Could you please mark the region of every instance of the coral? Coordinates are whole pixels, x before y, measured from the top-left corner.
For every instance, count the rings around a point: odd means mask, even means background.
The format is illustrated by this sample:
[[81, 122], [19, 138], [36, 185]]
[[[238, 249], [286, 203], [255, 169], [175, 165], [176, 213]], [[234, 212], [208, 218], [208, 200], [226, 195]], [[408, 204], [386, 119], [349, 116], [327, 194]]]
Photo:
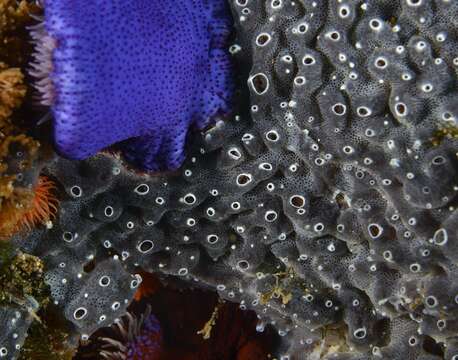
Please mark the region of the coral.
[[[5, 0], [0, 2], [0, 239], [8, 238], [15, 232], [22, 229], [24, 225], [30, 225], [47, 217], [44, 211], [53, 210], [54, 200], [50, 199], [49, 203], [43, 203], [45, 192], [49, 187], [38, 183], [38, 175], [42, 167], [43, 157], [39, 142], [28, 135], [19, 125], [17, 110], [21, 107], [27, 92], [23, 74], [26, 56], [27, 40], [25, 27], [31, 20], [30, 15], [35, 6], [23, 1], [13, 1]], [[14, 359], [21, 348], [33, 319], [40, 320], [36, 312], [49, 301], [49, 293], [44, 281], [44, 265], [40, 259], [31, 255], [17, 251], [10, 243], [4, 242], [0, 244], [0, 322], [2, 330], [0, 337], [0, 358]]]
[[0, 63], [0, 130], [5, 134], [7, 131], [8, 120], [12, 113], [13, 109], [19, 107], [26, 93], [26, 87], [24, 84], [24, 78], [19, 68], [10, 68], [4, 63]]
[[54, 183], [44, 176], [39, 176], [36, 185], [30, 189], [29, 188], [23, 189], [11, 186], [11, 181], [8, 185], [9, 194], [8, 200], [4, 202], [0, 219], [0, 237], [6, 238], [17, 232], [21, 232], [25, 230], [30, 231], [34, 226], [46, 224], [54, 217], [57, 211], [58, 201], [54, 193], [55, 189]]
[[[22, 224], [30, 226], [33, 223], [44, 221], [52, 217], [56, 205], [56, 201], [52, 195], [49, 181], [46, 185], [41, 183], [38, 175], [41, 168], [40, 163], [44, 162], [39, 151], [40, 143], [24, 134], [13, 135], [11, 134], [2, 140], [0, 147], [0, 238], [7, 238], [17, 231], [23, 228]], [[36, 194], [33, 190], [37, 190]]]
[[[27, 134], [26, 130], [19, 125], [23, 123], [16, 114], [24, 101], [27, 91], [23, 73], [24, 61], [18, 54], [13, 60], [4, 58], [2, 54], [0, 60], [8, 61], [9, 63], [0, 62], [0, 238], [4, 239], [9, 237], [15, 232], [49, 220], [56, 209], [56, 201], [52, 196], [49, 182], [43, 183], [38, 178], [45, 156], [44, 152], [39, 142]], [[30, 5], [25, 1], [1, 1], [0, 6], [0, 55], [4, 46], [12, 56], [11, 43], [20, 44], [27, 41], [25, 27], [31, 21], [31, 14], [37, 6]], [[25, 46], [18, 46], [21, 50], [21, 56], [25, 55]]]
[[226, 48], [226, 40], [230, 32], [230, 13], [223, 0], [190, 0], [178, 2], [124, 1], [113, 1], [101, 7], [92, 1], [81, 1], [76, 4], [65, 4], [58, 0], [47, 0], [44, 9], [44, 22], [32, 28], [32, 35], [36, 42], [36, 57], [31, 74], [38, 79], [36, 86], [42, 93], [42, 103], [51, 107], [54, 118], [54, 135], [56, 148], [64, 156], [75, 159], [83, 159], [117, 142], [128, 139], [121, 147], [127, 159], [142, 168], [150, 170], [176, 169], [183, 162], [185, 141], [191, 127], [204, 128], [217, 113], [227, 111], [232, 89], [229, 55]]
[[[445, 125], [457, 125], [457, 30], [458, 6], [456, 2], [419, 0], [341, 1], [232, 0], [230, 4], [236, 21], [236, 42], [230, 49], [247, 81], [250, 105], [245, 109], [243, 90], [239, 99], [241, 106], [232, 118], [222, 120], [189, 143], [189, 155], [179, 173], [153, 176], [130, 172], [118, 158], [104, 154], [79, 162], [58, 158], [45, 169], [63, 191], [59, 215], [48, 230], [41, 228], [14, 238], [14, 245], [46, 262], [46, 280], [60, 314], [73, 323], [73, 332], [85, 338], [122, 315], [139, 282], [138, 271], [154, 272], [165, 278], [179, 278], [182, 285], [215, 290], [221, 298], [257, 313], [257, 329], [273, 324], [282, 340], [272, 355], [278, 359], [455, 359], [458, 355], [458, 280], [457, 138], [446, 135], [433, 145], [434, 134]], [[211, 316], [215, 302], [193, 331], [196, 339], [209, 342], [219, 337], [214, 326], [209, 340], [204, 340], [196, 333]], [[164, 331], [166, 322], [152, 305]], [[177, 298], [166, 303], [177, 310]], [[224, 316], [219, 310], [216, 328]], [[186, 343], [184, 337], [174, 343]]]
[[30, 24], [31, 20], [30, 14], [38, 14], [39, 8], [36, 4], [23, 0], [19, 1], [13, 0], [0, 0], [0, 62], [4, 62], [13, 67], [23, 67], [28, 59], [26, 54], [30, 53], [28, 39], [28, 33], [25, 27]]
[[44, 224], [50, 221], [56, 215], [58, 204], [58, 200], [54, 193], [56, 189], [53, 181], [44, 176], [40, 176], [38, 179], [38, 183], [33, 190], [33, 199], [28, 209], [21, 217], [15, 229], [17, 231], [24, 227], [30, 230], [35, 226], [39, 224]]

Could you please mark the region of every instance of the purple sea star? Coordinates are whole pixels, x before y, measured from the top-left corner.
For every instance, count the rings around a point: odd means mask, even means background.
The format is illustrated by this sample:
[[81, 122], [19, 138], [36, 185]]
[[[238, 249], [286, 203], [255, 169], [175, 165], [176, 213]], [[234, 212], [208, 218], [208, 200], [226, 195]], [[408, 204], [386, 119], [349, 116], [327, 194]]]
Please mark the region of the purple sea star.
[[177, 169], [183, 160], [186, 137], [191, 126], [202, 130], [218, 112], [227, 112], [232, 92], [231, 64], [226, 47], [232, 21], [224, 0], [155, 1], [151, 0], [45, 0], [43, 23], [35, 27], [32, 33], [37, 44], [36, 60], [31, 73], [38, 78], [36, 86], [40, 91], [42, 103], [51, 105], [54, 122], [54, 136], [56, 149], [64, 156], [74, 159], [86, 158], [115, 143], [128, 139], [121, 144], [125, 157], [137, 166], [152, 171]]

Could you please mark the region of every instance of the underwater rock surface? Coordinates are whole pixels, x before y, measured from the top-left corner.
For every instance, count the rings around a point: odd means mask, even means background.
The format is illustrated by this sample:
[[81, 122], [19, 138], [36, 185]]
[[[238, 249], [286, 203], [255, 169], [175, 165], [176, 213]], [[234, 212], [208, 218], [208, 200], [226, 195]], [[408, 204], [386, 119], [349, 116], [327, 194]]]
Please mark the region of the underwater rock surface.
[[[47, 280], [56, 303], [77, 332], [85, 337], [121, 316], [138, 283], [137, 269], [180, 277], [194, 286], [216, 289], [221, 297], [258, 313], [260, 332], [266, 324], [273, 324], [284, 340], [275, 355], [279, 359], [393, 359], [458, 359], [458, 274], [457, 145], [456, 130], [458, 114], [457, 89], [458, 61], [458, 3], [445, 0], [336, 1], [234, 0], [230, 2], [236, 23], [237, 40], [230, 50], [247, 74], [251, 105], [194, 140], [180, 175], [139, 175], [127, 169], [118, 158], [102, 154], [81, 163], [58, 158], [46, 172], [62, 189], [61, 211], [51, 229], [39, 229], [14, 241], [24, 251], [40, 257], [47, 263]], [[11, 337], [0, 344], [13, 354]]]

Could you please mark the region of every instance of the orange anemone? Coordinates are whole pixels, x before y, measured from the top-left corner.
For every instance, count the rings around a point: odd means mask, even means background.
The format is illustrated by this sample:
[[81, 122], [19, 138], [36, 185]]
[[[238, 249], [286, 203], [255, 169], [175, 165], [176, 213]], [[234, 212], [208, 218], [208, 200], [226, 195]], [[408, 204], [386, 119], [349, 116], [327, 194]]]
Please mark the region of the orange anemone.
[[17, 232], [25, 230], [30, 230], [34, 227], [40, 224], [44, 224], [54, 218], [57, 212], [59, 202], [55, 194], [56, 187], [53, 181], [45, 176], [40, 176], [26, 207], [20, 204], [22, 206], [9, 206], [8, 209], [2, 209], [4, 217], [9, 213], [7, 217], [9, 219], [3, 219], [3, 223], [0, 227], [0, 237], [7, 238]]
[[57, 212], [59, 202], [55, 195], [56, 186], [52, 180], [45, 176], [39, 176], [38, 183], [35, 188], [34, 195], [31, 206], [23, 215], [17, 225], [18, 229], [25, 228], [29, 230], [35, 226], [40, 224], [44, 224], [54, 218], [54, 217]]

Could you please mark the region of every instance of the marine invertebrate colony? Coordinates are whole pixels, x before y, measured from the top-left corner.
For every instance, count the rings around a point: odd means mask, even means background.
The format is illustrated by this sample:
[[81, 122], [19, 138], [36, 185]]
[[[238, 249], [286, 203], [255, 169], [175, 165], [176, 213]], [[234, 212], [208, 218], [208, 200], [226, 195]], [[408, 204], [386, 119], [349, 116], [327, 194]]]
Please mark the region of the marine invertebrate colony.
[[33, 190], [33, 198], [30, 205], [22, 215], [17, 224], [14, 230], [19, 231], [26, 227], [29, 231], [34, 226], [42, 224], [43, 226], [54, 217], [57, 211], [58, 201], [55, 194], [52, 192], [56, 190], [53, 182], [45, 176], [39, 176], [37, 183]]
[[31, 22], [30, 14], [38, 11], [37, 6], [32, 3], [25, 0], [0, 0], [0, 36], [1, 40], [0, 47], [0, 62], [6, 63], [15, 68], [24, 66], [27, 60], [27, 51], [29, 47], [26, 26]]
[[191, 0], [176, 2], [161, 2], [144, 0], [99, 2], [89, 1], [67, 2], [46, 0], [44, 10], [44, 22], [34, 27], [32, 32], [37, 44], [36, 60], [32, 74], [38, 78], [36, 86], [42, 94], [42, 103], [51, 106], [54, 117], [54, 134], [56, 147], [62, 155], [75, 159], [83, 159], [119, 141], [128, 139], [121, 147], [127, 159], [144, 169], [153, 170], [176, 169], [183, 161], [186, 136], [191, 127], [203, 129], [218, 112], [227, 112], [232, 90], [232, 80], [226, 43], [230, 30], [230, 14], [224, 0]]
[[0, 96], [0, 122], [3, 131], [14, 109], [20, 106], [24, 97], [26, 92], [26, 88], [23, 82], [23, 76], [19, 68], [10, 68], [4, 63], [0, 63], [0, 87], [1, 91]]
[[138, 318], [128, 312], [123, 319], [115, 324], [117, 339], [113, 337], [101, 338], [106, 343], [101, 347], [100, 354], [103, 358], [116, 360], [117, 359], [122, 360], [161, 359], [162, 335], [160, 325], [156, 317], [151, 314], [151, 309], [148, 307], [145, 313]]
[[[216, 290], [221, 297], [259, 314], [259, 330], [269, 323], [275, 326], [283, 340], [275, 355], [281, 359], [456, 359], [458, 355], [458, 280], [457, 138], [446, 135], [433, 147], [430, 140], [443, 123], [457, 123], [458, 36], [457, 31], [458, 3], [445, 0], [314, 1], [258, 0], [231, 0], [231, 8], [236, 20], [237, 40], [230, 50], [246, 72], [251, 104], [249, 109], [241, 109], [231, 120], [221, 121], [192, 143], [180, 175], [141, 176], [128, 171], [118, 159], [104, 154], [79, 162], [57, 158], [46, 170], [64, 190], [60, 213], [50, 229], [37, 229], [28, 236], [15, 237], [16, 246], [43, 259], [47, 264], [46, 280], [61, 314], [71, 322], [75, 333], [85, 337], [121, 316], [139, 283], [138, 269], [181, 278], [193, 285]], [[15, 353], [9, 324], [0, 344]]]
[[16, 230], [26, 211], [30, 209], [34, 195], [32, 189], [36, 183], [41, 159], [39, 150], [40, 146], [39, 142], [24, 133], [22, 129], [13, 122], [13, 112], [21, 105], [26, 93], [26, 88], [22, 74], [19, 68], [9, 68], [5, 63], [0, 63], [0, 238], [5, 238]]
[[34, 205], [33, 200], [37, 198], [34, 190], [38, 184], [38, 177], [43, 161], [43, 153], [40, 143], [29, 135], [23, 127], [23, 122], [19, 111], [26, 97], [27, 87], [23, 73], [25, 65], [26, 54], [25, 50], [28, 44], [25, 27], [32, 20], [30, 15], [36, 7], [24, 1], [2, 0], [0, 4], [0, 238], [5, 239], [20, 228], [21, 223], [26, 222], [27, 217]]

